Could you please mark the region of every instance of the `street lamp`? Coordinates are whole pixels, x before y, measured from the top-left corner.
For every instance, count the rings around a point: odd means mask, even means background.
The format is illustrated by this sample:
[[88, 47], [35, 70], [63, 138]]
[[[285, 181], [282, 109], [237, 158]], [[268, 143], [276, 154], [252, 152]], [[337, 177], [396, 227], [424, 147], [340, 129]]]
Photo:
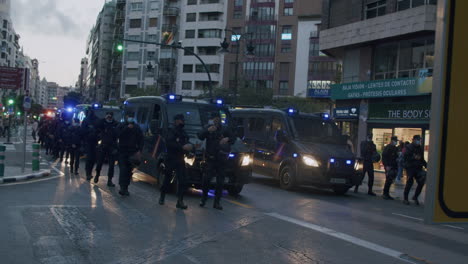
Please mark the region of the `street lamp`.
[[[229, 31], [232, 35], [231, 40], [237, 42], [236, 55], [235, 64], [235, 68], [234, 85], [233, 89], [234, 99], [232, 103], [237, 104], [238, 82], [239, 63], [240, 45], [240, 41], [245, 40], [244, 36], [246, 35], [250, 36], [249, 41], [246, 45], [246, 56], [248, 57], [252, 57], [256, 54], [254, 54], [255, 48], [253, 45], [251, 37], [252, 33], [246, 33], [243, 35], [238, 34], [234, 31], [230, 29], [225, 29], [225, 31]], [[221, 52], [225, 53], [229, 53], [228, 49], [230, 45], [228, 41], [227, 43], [227, 38], [224, 38], [224, 40], [221, 44]]]

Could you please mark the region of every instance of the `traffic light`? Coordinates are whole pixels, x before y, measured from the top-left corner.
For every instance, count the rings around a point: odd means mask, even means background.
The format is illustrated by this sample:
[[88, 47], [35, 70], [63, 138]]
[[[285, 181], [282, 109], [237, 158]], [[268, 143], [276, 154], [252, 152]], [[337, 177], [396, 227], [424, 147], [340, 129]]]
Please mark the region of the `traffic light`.
[[15, 103], [14, 99], [8, 99], [8, 105], [10, 106], [14, 104]]
[[21, 116], [21, 112], [17, 112], [17, 116]]
[[118, 43], [116, 47], [116, 50], [119, 52], [123, 52], [124, 48], [123, 44], [122, 43]]

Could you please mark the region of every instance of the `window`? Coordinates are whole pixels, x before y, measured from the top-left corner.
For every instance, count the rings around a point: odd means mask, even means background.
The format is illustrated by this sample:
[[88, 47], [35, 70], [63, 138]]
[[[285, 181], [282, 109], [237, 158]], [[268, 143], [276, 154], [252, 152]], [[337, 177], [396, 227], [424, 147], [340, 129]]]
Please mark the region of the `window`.
[[294, 3], [294, 0], [284, 0], [284, 3]]
[[150, 18], [149, 21], [149, 27], [157, 27], [158, 23], [158, 18]]
[[199, 21], [219, 21], [220, 19], [220, 13], [216, 12], [206, 12], [204, 13], [200, 13]]
[[187, 5], [196, 5], [197, 4], [197, 0], [187, 0]]
[[139, 61], [140, 59], [140, 53], [138, 52], [128, 52], [127, 55], [127, 61]]
[[138, 69], [136, 68], [131, 68], [127, 69], [127, 77], [138, 77]]
[[130, 7], [131, 11], [142, 11], [143, 9], [143, 3], [141, 2], [134, 2], [136, 3], [131, 3]]
[[193, 71], [193, 65], [191, 64], [184, 64], [183, 67], [183, 73], [192, 73]]
[[243, 17], [243, 11], [241, 10], [235, 10], [233, 13], [233, 19], [242, 19]]
[[386, 14], [386, 0], [379, 0], [381, 1], [376, 1], [372, 3], [367, 4], [366, 7], [365, 13], [366, 15], [366, 19], [375, 18], [373, 17], [381, 16]]
[[217, 52], [219, 48], [217, 46], [213, 46], [211, 47], [198, 47], [198, 55], [217, 55]]
[[160, 8], [160, 2], [156, 1], [151, 1], [150, 4], [150, 10], [154, 11], [155, 10], [159, 10]]
[[407, 9], [416, 7], [424, 5], [435, 5], [437, 4], [437, 0], [398, 0], [398, 11], [406, 10]]
[[184, 51], [184, 55], [187, 56], [193, 56], [193, 54], [190, 54], [192, 53], [185, 51], [187, 50], [190, 50], [188, 51], [194, 52], [194, 47], [185, 47], [186, 50], [185, 49]]
[[281, 47], [281, 53], [290, 53], [292, 50], [290, 46], [286, 46], [288, 47]]
[[147, 60], [157, 60], [156, 53], [157, 52], [151, 51], [147, 51]]
[[266, 132], [267, 128], [266, 127], [266, 123], [265, 119], [261, 118], [249, 118], [248, 123], [248, 128], [250, 132], [257, 133], [262, 133]]
[[237, 7], [242, 7], [243, 5], [243, 1], [245, 0], [235, 0], [234, 2], [234, 6]]
[[182, 81], [182, 90], [192, 90], [192, 81]]
[[195, 30], [186, 30], [185, 33], [185, 38], [189, 39], [190, 38], [195, 38]]
[[159, 40], [159, 38], [157, 34], [148, 34], [147, 37], [147, 41], [154, 42], [160, 41]]
[[285, 7], [283, 11], [283, 15], [286, 16], [292, 16], [293, 14], [293, 8], [291, 7]]
[[[205, 90], [205, 91], [209, 89], [210, 87], [210, 82], [208, 81], [195, 81], [195, 90]], [[215, 85], [215, 83], [212, 84]]]
[[273, 44], [256, 44], [255, 47], [255, 55], [261, 57], [273, 57], [275, 53], [275, 45]]
[[289, 63], [281, 62], [280, 65], [280, 71], [279, 76], [280, 80], [288, 80], [289, 78]]
[[281, 40], [292, 40], [292, 26], [284, 26], [283, 25], [282, 30]]
[[255, 8], [251, 8], [251, 16], [252, 20], [257, 20], [261, 21], [268, 20], [274, 20], [276, 15], [275, 8], [273, 7], [257, 7]]
[[315, 40], [311, 40], [309, 50], [309, 56], [312, 57], [318, 56], [320, 55], [319, 44], [319, 43], [318, 39], [313, 39]]
[[[211, 74], [212, 73], [219, 73], [220, 64], [208, 64], [207, 66]], [[196, 72], [199, 73], [204, 73], [206, 72], [202, 64], [197, 64], [196, 67]]]
[[288, 95], [289, 91], [289, 86], [288, 81], [280, 81], [279, 86], [279, 94], [282, 95]]
[[140, 19], [130, 19], [130, 28], [141, 28], [142, 20]]
[[219, 29], [202, 29], [198, 30], [198, 38], [221, 38], [222, 31]]
[[196, 13], [187, 13], [186, 20], [186, 22], [195, 22], [196, 20]]

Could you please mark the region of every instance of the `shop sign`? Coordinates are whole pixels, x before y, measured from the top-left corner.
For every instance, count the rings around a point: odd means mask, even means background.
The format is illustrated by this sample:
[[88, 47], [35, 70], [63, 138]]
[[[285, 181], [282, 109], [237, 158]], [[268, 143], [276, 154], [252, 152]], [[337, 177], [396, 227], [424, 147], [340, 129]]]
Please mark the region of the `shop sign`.
[[359, 115], [359, 108], [357, 107], [342, 107], [340, 108], [335, 108], [334, 111], [334, 118], [337, 119], [358, 119]]
[[331, 81], [323, 80], [313, 80], [308, 82], [308, 95], [309, 97], [320, 98], [330, 98], [331, 95], [330, 90]]
[[425, 78], [408, 78], [392, 79], [380, 80], [365, 82], [360, 82], [331, 85], [331, 99], [352, 99], [371, 98], [394, 97], [415, 96], [429, 94], [432, 92], [432, 77]]
[[369, 119], [387, 119], [410, 120], [429, 120], [431, 115], [430, 105], [429, 103], [421, 104], [413, 104], [410, 103], [406, 104], [369, 104]]

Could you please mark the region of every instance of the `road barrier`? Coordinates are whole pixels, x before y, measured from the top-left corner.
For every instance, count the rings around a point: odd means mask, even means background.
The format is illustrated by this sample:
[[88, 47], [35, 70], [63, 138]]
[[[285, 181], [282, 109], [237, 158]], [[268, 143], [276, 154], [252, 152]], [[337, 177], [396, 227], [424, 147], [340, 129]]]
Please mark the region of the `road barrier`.
[[32, 171], [39, 171], [40, 169], [40, 144], [33, 144], [32, 161]]
[[2, 178], [4, 177], [5, 165], [5, 156], [6, 146], [2, 145], [0, 145], [0, 178]]

